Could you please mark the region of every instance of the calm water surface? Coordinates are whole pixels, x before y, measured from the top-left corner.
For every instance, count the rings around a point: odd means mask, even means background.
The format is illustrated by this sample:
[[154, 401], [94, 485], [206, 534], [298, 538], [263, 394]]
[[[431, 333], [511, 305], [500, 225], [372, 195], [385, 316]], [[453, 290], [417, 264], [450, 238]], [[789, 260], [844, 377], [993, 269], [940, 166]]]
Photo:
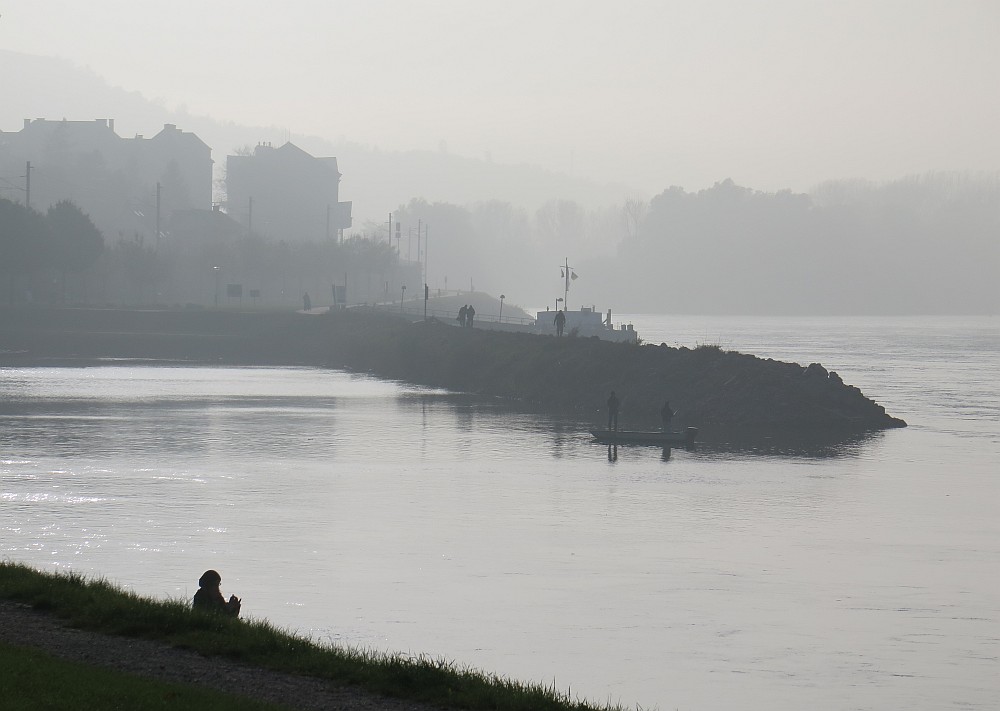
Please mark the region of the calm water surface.
[[703, 319], [630, 315], [645, 342], [693, 346], [704, 342], [776, 359], [823, 363], [911, 424], [824, 452], [787, 455], [705, 448], [692, 452], [621, 446], [614, 461], [584, 433], [587, 423], [511, 412], [489, 401], [317, 369], [131, 366], [0, 369], [0, 555], [44, 568], [102, 575], [142, 594], [189, 599], [204, 568], [219, 568], [225, 592], [244, 596], [244, 612], [321, 640], [449, 660], [527, 681], [540, 681], [591, 700], [665, 709], [995, 709], [1000, 693], [1000, 330], [994, 319]]

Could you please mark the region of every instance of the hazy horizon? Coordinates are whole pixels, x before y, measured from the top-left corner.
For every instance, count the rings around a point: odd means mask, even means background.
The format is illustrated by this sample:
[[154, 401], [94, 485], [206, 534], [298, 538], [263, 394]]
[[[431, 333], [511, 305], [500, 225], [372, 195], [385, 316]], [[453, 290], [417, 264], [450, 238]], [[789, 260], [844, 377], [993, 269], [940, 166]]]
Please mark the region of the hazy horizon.
[[[2, 8], [0, 46], [13, 51], [68, 59], [127, 91], [136, 91], [170, 109], [241, 124], [282, 127], [290, 134], [311, 135], [393, 151], [432, 150], [509, 164], [529, 164], [602, 183], [618, 183], [651, 197], [674, 184], [696, 191], [727, 178], [756, 189], [805, 191], [829, 179], [858, 178], [881, 181], [933, 171], [991, 171], [1000, 166], [1000, 138], [994, 128], [1000, 118], [1000, 51], [993, 42], [1000, 6], [987, 2], [787, 2], [629, 3], [599, 9], [561, 0], [541, 4], [514, 2], [501, 7], [446, 1], [427, 6], [392, 0], [353, 4], [289, 2], [276, 13], [256, 2], [172, 3], [170, 13], [145, 11], [123, 2], [76, 3], [56, 0]], [[116, 116], [120, 134], [149, 132], [152, 126], [133, 126], [129, 116]]]
[[[607, 11], [556, 0], [537, 7], [519, 1], [497, 8], [446, 1], [419, 7], [392, 0], [361, 4], [286, 3], [279, 13], [261, 13], [260, 6], [217, 1], [203, 7], [181, 0], [157, 16], [115, 1], [84, 6], [57, 0], [0, 10], [0, 87], [11, 100], [0, 108], [0, 131], [19, 132], [22, 118], [114, 119], [118, 136], [154, 135], [165, 122], [196, 134], [211, 148], [215, 165], [213, 201], [225, 203], [225, 157], [255, 143], [292, 141], [315, 156], [335, 156], [343, 176], [338, 199], [352, 202], [353, 235], [370, 236], [409, 264], [413, 231], [433, 225], [431, 254], [422, 278], [434, 288], [465, 286], [508, 295], [513, 303], [550, 303], [563, 289], [557, 266], [568, 259], [580, 273], [573, 300], [634, 312], [639, 305], [702, 313], [997, 313], [999, 183], [1000, 51], [993, 42], [1000, 6], [984, 2], [790, 2], [628, 3]], [[2, 196], [19, 196], [24, 166], [11, 164], [0, 178]], [[384, 241], [390, 211], [402, 231], [394, 246]], [[409, 277], [403, 271], [382, 283], [385, 294], [394, 293]], [[319, 266], [302, 254], [303, 275]]]

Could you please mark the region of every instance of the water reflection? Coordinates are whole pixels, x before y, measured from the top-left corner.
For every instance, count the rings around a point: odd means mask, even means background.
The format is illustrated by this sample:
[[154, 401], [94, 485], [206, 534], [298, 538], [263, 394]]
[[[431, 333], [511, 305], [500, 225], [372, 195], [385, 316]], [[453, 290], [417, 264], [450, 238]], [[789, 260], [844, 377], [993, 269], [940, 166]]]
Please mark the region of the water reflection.
[[715, 428], [701, 432], [698, 443], [698, 450], [712, 456], [731, 455], [746, 456], [791, 457], [813, 459], [853, 458], [859, 456], [867, 448], [881, 441], [887, 435], [886, 431], [853, 432], [847, 431], [799, 431], [791, 430], [783, 432], [757, 431], [750, 429], [735, 430]]
[[[511, 457], [511, 442], [541, 439], [548, 442], [548, 454], [558, 459], [574, 455], [582, 443], [590, 441], [585, 423], [552, 415], [525, 415], [524, 408], [507, 401], [361, 380], [345, 374], [331, 375], [323, 388], [308, 390], [287, 370], [275, 379], [266, 369], [128, 368], [118, 373], [124, 384], [105, 372], [116, 368], [65, 369], [54, 377], [37, 374], [48, 369], [28, 369], [0, 384], [5, 396], [0, 402], [0, 445], [9, 450], [46, 444], [66, 455], [113, 456], [120, 451], [148, 451], [237, 458], [280, 456], [291, 459], [314, 458], [335, 459], [343, 445], [372, 435], [380, 445], [390, 441], [409, 444], [426, 457], [429, 438], [454, 442], [456, 447], [477, 448], [503, 459]], [[698, 442], [702, 456], [745, 456], [825, 458], [857, 457], [885, 433], [763, 433], [706, 429]], [[386, 405], [418, 417], [414, 420], [384, 417]], [[483, 427], [506, 429], [506, 440], [483, 436]], [[617, 447], [608, 449], [609, 461], [617, 461]], [[671, 459], [671, 449], [663, 449], [661, 461]], [[447, 412], [451, 423], [435, 415]], [[352, 413], [345, 420], [345, 407]]]
[[[696, 451], [594, 443], [584, 421], [526, 413], [499, 401], [360, 379], [337, 372], [288, 369], [152, 369], [23, 372], [0, 383], [0, 502], [0, 555], [35, 565], [106, 576], [152, 596], [191, 599], [191, 571], [222, 563], [234, 588], [248, 592], [249, 613], [352, 646], [427, 654], [525, 680], [551, 678], [589, 699], [620, 698], [625, 705], [721, 708], [740, 704], [755, 687], [762, 696], [743, 708], [803, 709], [824, 693], [829, 708], [918, 706], [959, 648], [966, 673], [990, 679], [992, 638], [967, 620], [995, 619], [995, 583], [982, 573], [996, 556], [996, 476], [960, 450], [947, 452], [918, 429], [844, 439], [752, 441], [710, 432]], [[859, 679], [858, 665], [842, 663], [848, 653], [879, 669], [919, 669], [921, 688], [895, 674]], [[917, 635], [943, 634], [950, 643], [914, 646], [897, 638], [902, 627]], [[942, 707], [951, 685], [925, 706]], [[992, 708], [969, 692], [969, 708]], [[974, 687], [995, 699], [996, 684]]]

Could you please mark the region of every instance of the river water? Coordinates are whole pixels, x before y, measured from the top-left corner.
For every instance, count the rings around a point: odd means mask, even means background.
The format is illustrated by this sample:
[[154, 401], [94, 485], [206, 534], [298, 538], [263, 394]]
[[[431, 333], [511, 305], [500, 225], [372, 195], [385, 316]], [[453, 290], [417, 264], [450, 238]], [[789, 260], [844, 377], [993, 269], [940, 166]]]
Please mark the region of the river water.
[[911, 425], [837, 447], [789, 454], [709, 446], [692, 451], [620, 446], [616, 458], [586, 435], [586, 422], [520, 413], [486, 400], [321, 369], [188, 367], [109, 362], [100, 367], [0, 368], [0, 556], [48, 570], [71, 570], [107, 578], [147, 596], [190, 599], [204, 568], [222, 572], [224, 593], [244, 597], [244, 613], [323, 641], [447, 660], [524, 681], [539, 681], [588, 700], [663, 709], [996, 709], [1000, 693], [1000, 328], [994, 318], [806, 319], [705, 318], [628, 315], [645, 342], [692, 346], [707, 344], [800, 363], [821, 362]]

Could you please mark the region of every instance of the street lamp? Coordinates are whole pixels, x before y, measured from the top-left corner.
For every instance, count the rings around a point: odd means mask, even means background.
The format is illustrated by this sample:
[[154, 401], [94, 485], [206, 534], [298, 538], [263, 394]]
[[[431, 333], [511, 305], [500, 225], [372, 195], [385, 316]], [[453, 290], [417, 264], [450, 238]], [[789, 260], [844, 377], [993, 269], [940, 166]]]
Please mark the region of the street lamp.
[[213, 265], [212, 269], [215, 275], [215, 287], [214, 302], [216, 307], [220, 306], [219, 305], [219, 297], [220, 299], [219, 290], [219, 282], [220, 278], [221, 266], [217, 265]]
[[505, 295], [501, 294], [499, 298], [500, 298], [500, 309], [499, 313], [498, 322], [502, 322], [502, 312]]
[[401, 290], [401, 313], [403, 313], [403, 304], [405, 297], [406, 285], [402, 285]]

